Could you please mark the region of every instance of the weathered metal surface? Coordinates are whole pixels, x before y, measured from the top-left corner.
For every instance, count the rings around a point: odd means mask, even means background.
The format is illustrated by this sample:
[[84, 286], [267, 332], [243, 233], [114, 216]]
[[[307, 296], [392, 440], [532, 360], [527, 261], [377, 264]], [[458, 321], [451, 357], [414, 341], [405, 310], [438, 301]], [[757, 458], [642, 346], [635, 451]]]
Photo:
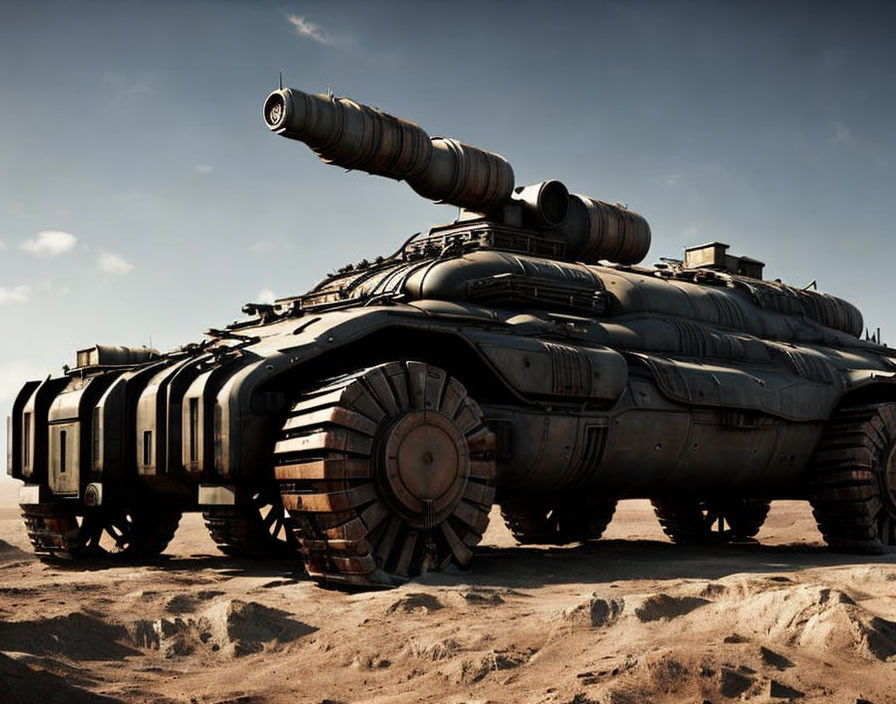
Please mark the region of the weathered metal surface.
[[[515, 189], [509, 163], [491, 152], [427, 134], [414, 124], [348, 100], [284, 89], [271, 94], [263, 110], [270, 129], [306, 143], [327, 162], [408, 181], [421, 195], [467, 207], [458, 220], [412, 238], [393, 255], [346, 266], [303, 294], [244, 308], [249, 317], [173, 353], [100, 346], [79, 351], [79, 365], [61, 378], [28, 382], [16, 397], [9, 423], [8, 473], [29, 483], [23, 497], [29, 531], [39, 553], [78, 556], [93, 545], [94, 531], [124, 530], [127, 551], [150, 552], [163, 548], [181, 510], [201, 510], [220, 549], [231, 554], [274, 554], [296, 550], [315, 579], [353, 586], [392, 585], [428, 569], [469, 561], [496, 495], [521, 542], [585, 540], [599, 537], [619, 497], [651, 497], [666, 531], [678, 541], [750, 537], [759, 528], [770, 498], [810, 497], [829, 542], [866, 551], [896, 538], [896, 350], [859, 338], [864, 325], [857, 307], [834, 296], [762, 280], [760, 261], [730, 256], [719, 242], [689, 250], [684, 263], [667, 260], [655, 268], [635, 267], [650, 247], [650, 228], [642, 217], [624, 207], [573, 194], [555, 180]], [[130, 510], [140, 525], [121, 523]], [[706, 530], [721, 519], [722, 533]]]

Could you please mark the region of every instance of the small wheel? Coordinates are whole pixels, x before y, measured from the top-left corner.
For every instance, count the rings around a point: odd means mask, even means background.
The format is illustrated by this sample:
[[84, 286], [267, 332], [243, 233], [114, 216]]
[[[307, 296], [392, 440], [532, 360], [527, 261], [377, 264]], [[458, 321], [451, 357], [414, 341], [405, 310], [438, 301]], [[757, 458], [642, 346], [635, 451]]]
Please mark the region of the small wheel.
[[734, 498], [703, 500], [674, 498], [672, 499], [655, 499], [651, 501], [664, 533], [676, 543], [683, 544], [704, 544], [752, 539], [759, 531], [769, 512], [770, 502], [761, 499]]
[[22, 505], [22, 512], [28, 534], [36, 553], [43, 559], [61, 559], [72, 560], [115, 555], [131, 558], [156, 556], [165, 549], [176, 531], [181, 515], [180, 511], [147, 506], [116, 510], [104, 507], [78, 512], [75, 507], [54, 503], [35, 505]]
[[523, 499], [501, 503], [501, 512], [507, 526], [519, 544], [540, 544], [561, 545], [599, 539], [609, 524], [615, 511], [617, 501], [613, 499], [593, 498], [563, 497], [551, 502]]
[[275, 471], [284, 505], [295, 523], [300, 550], [309, 574], [319, 581], [363, 587], [397, 585], [424, 571], [467, 564], [487, 524], [495, 486], [494, 435], [484, 426], [481, 408], [469, 397], [463, 385], [443, 370], [420, 362], [392, 363], [380, 365], [338, 378], [297, 401], [275, 447]]
[[886, 546], [896, 545], [896, 402], [850, 406], [838, 409], [829, 421], [809, 468], [810, 500], [819, 529], [830, 547], [835, 550], [875, 554], [884, 551]]
[[276, 487], [254, 491], [247, 502], [233, 506], [213, 506], [205, 508], [203, 515], [207, 529], [220, 550], [225, 554], [242, 557], [265, 558], [294, 555], [297, 545], [292, 526]]

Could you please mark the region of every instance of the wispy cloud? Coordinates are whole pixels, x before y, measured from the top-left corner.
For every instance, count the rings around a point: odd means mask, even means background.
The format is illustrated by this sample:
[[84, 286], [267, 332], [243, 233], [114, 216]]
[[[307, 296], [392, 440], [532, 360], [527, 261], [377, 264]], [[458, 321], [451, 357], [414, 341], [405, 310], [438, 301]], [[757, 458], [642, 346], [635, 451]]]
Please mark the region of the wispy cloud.
[[845, 144], [852, 143], [854, 139], [852, 132], [846, 124], [835, 120], [832, 124], [833, 134], [831, 141], [836, 144]]
[[74, 235], [63, 231], [55, 230], [40, 231], [36, 236], [21, 243], [20, 248], [25, 251], [42, 256], [55, 256], [72, 250], [75, 246], [78, 240]]
[[106, 251], [101, 251], [98, 261], [98, 268], [102, 271], [107, 273], [120, 275], [128, 273], [134, 268], [132, 264], [119, 255]]
[[664, 179], [666, 184], [670, 186], [675, 186], [680, 180], [682, 176], [678, 173], [671, 173], [666, 175]]
[[307, 21], [304, 17], [293, 14], [289, 14], [287, 17], [288, 22], [293, 25], [298, 35], [307, 38], [324, 45], [333, 45], [333, 39], [331, 35], [323, 30], [320, 26], [311, 22]]
[[0, 250], [6, 249], [6, 244], [1, 239], [0, 242]]
[[254, 302], [259, 303], [272, 303], [276, 300], [276, 296], [273, 290], [265, 288], [258, 292]]
[[0, 286], [0, 305], [8, 303], [22, 303], [27, 302], [30, 292], [29, 286], [24, 285], [20, 285], [9, 289]]
[[194, 169], [197, 173], [204, 174], [209, 174], [213, 172], [213, 167], [209, 165], [205, 164], [195, 164]]

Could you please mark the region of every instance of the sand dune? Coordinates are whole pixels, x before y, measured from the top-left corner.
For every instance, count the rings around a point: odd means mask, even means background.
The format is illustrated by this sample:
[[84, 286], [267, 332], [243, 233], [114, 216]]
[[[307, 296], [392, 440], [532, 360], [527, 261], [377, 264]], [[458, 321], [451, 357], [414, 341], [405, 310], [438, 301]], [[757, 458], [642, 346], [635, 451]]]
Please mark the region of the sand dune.
[[896, 700], [896, 555], [854, 558], [825, 552], [806, 506], [798, 502], [776, 502], [756, 546], [677, 548], [664, 539], [646, 502], [624, 502], [603, 542], [567, 548], [516, 547], [496, 514], [470, 572], [428, 574], [394, 591], [348, 594], [317, 588], [287, 562], [262, 564], [218, 555], [197, 515], [186, 517], [165, 558], [148, 566], [91, 563], [83, 569], [50, 567], [33, 559], [15, 510], [12, 483], [0, 484], [0, 702], [194, 702], [203, 704], [283, 702], [532, 702], [561, 704], [781, 701], [885, 704]]

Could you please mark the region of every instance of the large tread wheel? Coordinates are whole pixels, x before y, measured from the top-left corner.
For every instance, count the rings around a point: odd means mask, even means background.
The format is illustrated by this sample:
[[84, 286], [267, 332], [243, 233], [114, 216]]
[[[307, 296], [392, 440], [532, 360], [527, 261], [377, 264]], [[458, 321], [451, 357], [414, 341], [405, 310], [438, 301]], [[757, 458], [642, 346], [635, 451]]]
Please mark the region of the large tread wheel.
[[232, 506], [221, 506], [205, 507], [203, 517], [209, 533], [221, 552], [234, 557], [270, 558], [294, 556], [297, 545], [291, 522], [283, 506], [280, 496], [275, 486], [274, 490], [261, 490], [253, 492], [247, 502]]
[[365, 588], [397, 585], [422, 572], [467, 564], [487, 525], [495, 490], [494, 436], [484, 424], [482, 411], [459, 381], [440, 368], [418, 362], [390, 362], [330, 380], [320, 388], [297, 399], [275, 446], [275, 473], [280, 485], [282, 500], [294, 522], [300, 551], [309, 574], [320, 582]]
[[616, 509], [617, 501], [612, 499], [592, 498], [571, 498], [562, 498], [546, 503], [542, 501], [522, 499], [501, 503], [501, 512], [507, 526], [518, 544], [531, 544], [562, 545], [599, 539], [609, 524]]
[[810, 500], [819, 529], [829, 546], [835, 550], [879, 555], [888, 546], [896, 545], [896, 402], [849, 406], [838, 409], [829, 421], [809, 468]]
[[651, 502], [664, 533], [676, 544], [705, 544], [749, 540], [758, 533], [769, 512], [770, 502], [762, 499], [734, 498], [704, 500], [673, 498], [669, 499], [653, 499]]
[[115, 510], [103, 507], [86, 510], [79, 514], [74, 507], [56, 503], [21, 506], [28, 535], [37, 555], [44, 560], [76, 560], [113, 556], [132, 559], [157, 556], [166, 548], [176, 532], [181, 516], [181, 511], [152, 506], [142, 506], [124, 510]]

